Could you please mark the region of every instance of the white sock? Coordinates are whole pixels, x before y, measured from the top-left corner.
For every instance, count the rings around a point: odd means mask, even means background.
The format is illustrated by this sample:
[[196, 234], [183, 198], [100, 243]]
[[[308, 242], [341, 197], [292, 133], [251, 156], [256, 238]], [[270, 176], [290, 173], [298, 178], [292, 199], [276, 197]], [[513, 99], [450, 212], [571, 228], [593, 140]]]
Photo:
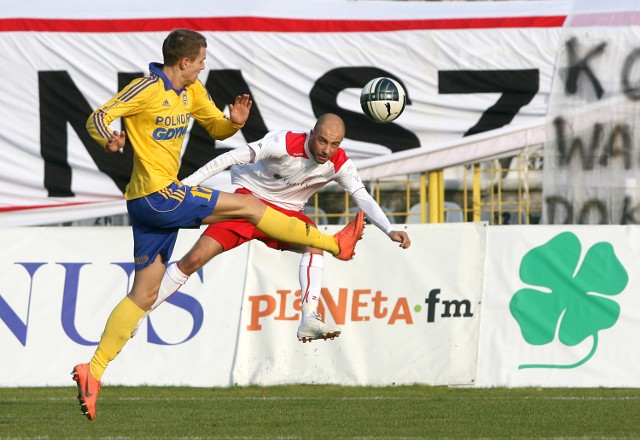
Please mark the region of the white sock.
[[323, 271], [323, 254], [314, 254], [306, 252], [302, 256], [299, 268], [299, 279], [301, 288], [302, 316], [303, 317], [317, 310], [321, 292]]
[[165, 300], [174, 293], [188, 280], [188, 276], [181, 272], [178, 268], [177, 264], [174, 262], [166, 269], [163, 277], [157, 299], [151, 307], [140, 319], [132, 331], [131, 335], [132, 339], [137, 333], [141, 324], [148, 315]]
[[150, 313], [153, 310], [174, 293], [188, 280], [189, 276], [180, 271], [176, 262], [174, 262], [168, 266], [164, 274], [160, 287], [157, 299], [149, 310]]

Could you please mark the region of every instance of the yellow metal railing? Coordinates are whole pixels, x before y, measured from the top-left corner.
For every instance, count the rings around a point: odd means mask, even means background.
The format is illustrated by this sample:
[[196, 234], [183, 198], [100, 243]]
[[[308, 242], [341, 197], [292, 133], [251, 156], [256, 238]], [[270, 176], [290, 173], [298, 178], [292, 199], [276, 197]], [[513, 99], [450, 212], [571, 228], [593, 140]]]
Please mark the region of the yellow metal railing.
[[[447, 173], [453, 170], [440, 170], [413, 175], [382, 179], [366, 183], [370, 193], [381, 206], [393, 223], [437, 223], [455, 221], [486, 221], [490, 224], [529, 224], [538, 222], [542, 211], [542, 169], [541, 152], [537, 151], [510, 158], [466, 165], [458, 169], [453, 178], [447, 178]], [[357, 209], [348, 195], [336, 186], [325, 188], [311, 199], [304, 212], [318, 224], [344, 224], [354, 216]], [[336, 204], [337, 196], [341, 201]]]

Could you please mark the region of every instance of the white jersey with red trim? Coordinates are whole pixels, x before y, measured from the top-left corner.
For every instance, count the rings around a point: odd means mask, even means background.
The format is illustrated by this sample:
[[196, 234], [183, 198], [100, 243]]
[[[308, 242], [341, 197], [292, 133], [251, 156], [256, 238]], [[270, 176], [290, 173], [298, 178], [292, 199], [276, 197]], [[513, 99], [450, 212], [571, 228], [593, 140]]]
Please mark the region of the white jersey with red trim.
[[252, 163], [234, 165], [231, 169], [231, 182], [249, 190], [257, 197], [285, 209], [302, 211], [308, 199], [328, 183], [334, 181], [350, 194], [364, 187], [355, 167], [343, 149], [339, 148], [329, 161], [323, 164], [317, 163], [310, 152], [308, 146], [309, 132], [283, 131], [269, 132], [262, 140], [248, 144], [255, 153]]

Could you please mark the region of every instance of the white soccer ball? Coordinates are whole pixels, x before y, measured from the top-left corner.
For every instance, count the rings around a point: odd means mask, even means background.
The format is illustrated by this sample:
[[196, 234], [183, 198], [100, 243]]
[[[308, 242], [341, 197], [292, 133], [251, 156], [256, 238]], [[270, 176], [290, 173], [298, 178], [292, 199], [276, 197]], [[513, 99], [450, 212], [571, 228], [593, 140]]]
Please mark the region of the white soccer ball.
[[372, 80], [364, 86], [361, 92], [360, 99], [361, 108], [366, 116], [375, 123], [387, 123], [396, 119], [404, 111], [406, 103], [406, 94], [402, 86], [396, 81], [387, 77], [379, 77]]

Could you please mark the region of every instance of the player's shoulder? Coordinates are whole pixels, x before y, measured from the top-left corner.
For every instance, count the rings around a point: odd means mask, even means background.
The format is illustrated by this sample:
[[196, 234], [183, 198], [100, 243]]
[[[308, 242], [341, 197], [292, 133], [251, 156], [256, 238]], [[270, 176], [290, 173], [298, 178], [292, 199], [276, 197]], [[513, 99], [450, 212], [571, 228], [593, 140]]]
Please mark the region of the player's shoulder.
[[305, 142], [309, 132], [286, 130], [278, 130], [267, 133], [262, 140], [261, 145], [263, 147], [267, 147], [273, 151], [277, 150], [279, 154], [297, 157], [306, 157], [305, 148]]
[[338, 148], [330, 160], [333, 163], [335, 172], [337, 172], [341, 170], [348, 161], [350, 164], [350, 160], [345, 150], [341, 148]]
[[186, 86], [187, 96], [189, 96], [188, 100], [190, 101], [192, 100], [196, 101], [198, 100], [205, 99], [211, 103], [215, 105], [213, 99], [205, 85], [198, 79], [195, 82]]
[[290, 130], [284, 134], [284, 138], [286, 145], [286, 149], [289, 155], [296, 157], [306, 157], [305, 146], [305, 142], [310, 133], [302, 131], [294, 131]]
[[119, 99], [123, 101], [129, 101], [154, 92], [154, 91], [158, 86], [162, 86], [161, 80], [157, 75], [151, 74], [151, 75], [133, 79], [128, 85], [123, 88], [119, 94]]

